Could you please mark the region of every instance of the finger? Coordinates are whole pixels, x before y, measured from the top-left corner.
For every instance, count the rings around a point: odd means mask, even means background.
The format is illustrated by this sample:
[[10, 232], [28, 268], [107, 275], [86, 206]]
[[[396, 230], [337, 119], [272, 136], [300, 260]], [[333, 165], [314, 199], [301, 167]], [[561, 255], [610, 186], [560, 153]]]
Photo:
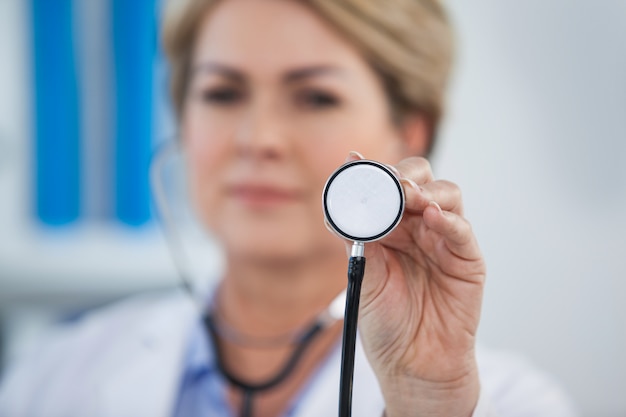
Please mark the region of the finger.
[[325, 217], [324, 222], [324, 224], [326, 228], [328, 231], [336, 236], [340, 237], [333, 227], [329, 224], [328, 220]]
[[413, 157], [402, 160], [394, 167], [399, 173], [400, 178], [406, 178], [411, 180], [420, 185], [432, 182], [434, 179], [430, 163], [427, 159], [420, 157]]
[[405, 211], [414, 213], [421, 214], [428, 205], [431, 200], [425, 196], [422, 188], [414, 181], [410, 179], [406, 178], [402, 178], [400, 181], [402, 185], [405, 197]]
[[324, 219], [324, 224], [326, 228], [330, 233], [339, 238], [344, 242], [347, 257], [349, 257], [351, 252], [351, 250], [352, 242], [346, 239], [342, 236], [331, 226], [327, 220], [328, 219]]
[[452, 212], [462, 216], [463, 209], [462, 194], [460, 187], [455, 183], [445, 180], [437, 180], [423, 185], [420, 187], [422, 191], [422, 197], [428, 199], [437, 203], [442, 210]]
[[434, 181], [420, 186], [410, 179], [403, 178], [400, 181], [403, 187], [405, 198], [405, 210], [412, 213], [421, 214], [429, 205], [433, 201], [437, 203], [443, 210], [452, 212], [459, 215], [463, 216], [463, 206], [460, 188], [455, 184], [451, 182], [443, 180]]
[[477, 260], [482, 258], [481, 254], [470, 224], [466, 219], [452, 212], [442, 210], [436, 202], [431, 202], [428, 207], [424, 210], [423, 217], [425, 223], [428, 228], [438, 233], [442, 236], [449, 251], [457, 257], [467, 260]]

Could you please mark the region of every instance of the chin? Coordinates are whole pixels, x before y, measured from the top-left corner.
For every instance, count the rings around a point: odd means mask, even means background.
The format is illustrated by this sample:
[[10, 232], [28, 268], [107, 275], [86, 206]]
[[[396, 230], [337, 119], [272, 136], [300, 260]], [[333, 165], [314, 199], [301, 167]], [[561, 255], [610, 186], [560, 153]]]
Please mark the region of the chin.
[[301, 228], [288, 227], [287, 225], [277, 225], [243, 224], [239, 223], [231, 227], [222, 227], [219, 231], [219, 238], [222, 242], [228, 255], [233, 255], [239, 258], [243, 257], [254, 259], [278, 260], [301, 259], [310, 252], [312, 240], [307, 237], [311, 234]]
[[236, 258], [269, 263], [287, 263], [302, 262], [316, 258], [327, 256], [332, 256], [333, 253], [344, 254], [345, 249], [341, 240], [331, 235], [325, 230], [319, 230], [309, 231], [296, 228], [286, 228], [263, 233], [252, 233], [233, 235], [222, 235], [221, 237], [227, 256]]
[[225, 244], [227, 256], [241, 259], [250, 260], [263, 263], [287, 263], [300, 262], [311, 256], [312, 252], [309, 247], [295, 242], [285, 242], [266, 240], [249, 240], [245, 242], [230, 241]]
[[227, 257], [246, 260], [251, 259], [270, 262], [299, 262], [318, 257], [330, 256], [334, 253], [345, 254], [345, 249], [340, 239], [333, 235], [324, 227], [322, 218], [315, 218], [307, 211], [299, 210], [286, 210], [282, 212], [255, 213], [241, 212], [233, 208], [229, 210], [221, 210], [206, 218], [212, 222], [206, 222], [224, 248]]

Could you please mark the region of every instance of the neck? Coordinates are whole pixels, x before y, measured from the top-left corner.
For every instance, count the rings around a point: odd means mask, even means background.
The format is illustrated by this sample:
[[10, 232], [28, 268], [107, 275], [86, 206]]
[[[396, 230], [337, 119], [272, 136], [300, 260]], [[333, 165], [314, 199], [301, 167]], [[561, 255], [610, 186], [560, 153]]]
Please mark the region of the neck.
[[346, 267], [346, 258], [341, 256], [319, 256], [297, 261], [277, 261], [267, 262], [244, 259], [235, 256], [227, 258], [227, 272], [218, 295], [219, 311], [229, 323], [237, 329], [249, 335], [262, 337], [282, 334], [306, 325], [320, 312], [325, 309], [338, 293], [346, 287], [345, 271]]

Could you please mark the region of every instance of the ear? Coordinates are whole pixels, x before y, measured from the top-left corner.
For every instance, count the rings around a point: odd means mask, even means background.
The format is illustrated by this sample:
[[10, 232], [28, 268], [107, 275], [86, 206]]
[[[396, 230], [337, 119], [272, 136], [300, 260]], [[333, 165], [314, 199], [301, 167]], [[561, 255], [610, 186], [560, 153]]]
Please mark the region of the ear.
[[412, 114], [405, 117], [402, 121], [399, 128], [403, 143], [405, 154], [409, 156], [425, 156], [429, 148], [431, 138], [430, 137], [430, 126], [423, 114]]

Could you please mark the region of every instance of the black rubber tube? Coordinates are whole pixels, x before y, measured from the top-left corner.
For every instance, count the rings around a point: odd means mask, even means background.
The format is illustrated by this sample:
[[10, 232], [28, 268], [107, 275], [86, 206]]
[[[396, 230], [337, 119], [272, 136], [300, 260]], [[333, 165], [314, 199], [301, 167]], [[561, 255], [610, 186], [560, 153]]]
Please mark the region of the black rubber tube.
[[346, 297], [346, 303], [343, 334], [343, 340], [341, 366], [340, 386], [339, 397], [339, 417], [351, 417], [355, 351], [359, 308], [361, 287], [365, 268], [365, 258], [361, 256], [349, 258], [348, 271], [348, 283]]
[[252, 402], [253, 396], [253, 392], [250, 390], [245, 389], [247, 390], [243, 390], [242, 395], [242, 404], [240, 417], [252, 417], [253, 408]]
[[234, 386], [242, 390], [243, 397], [242, 402], [241, 417], [252, 417], [253, 413], [253, 396], [259, 392], [266, 391], [280, 384], [290, 376], [296, 367], [303, 354], [323, 328], [322, 324], [318, 322], [313, 323], [305, 333], [301, 337], [291, 355], [281, 369], [273, 376], [264, 381], [254, 383], [243, 380], [229, 372], [224, 363], [222, 350], [220, 346], [216, 327], [212, 315], [209, 314], [204, 317], [204, 323], [213, 342], [218, 368], [224, 377]]

